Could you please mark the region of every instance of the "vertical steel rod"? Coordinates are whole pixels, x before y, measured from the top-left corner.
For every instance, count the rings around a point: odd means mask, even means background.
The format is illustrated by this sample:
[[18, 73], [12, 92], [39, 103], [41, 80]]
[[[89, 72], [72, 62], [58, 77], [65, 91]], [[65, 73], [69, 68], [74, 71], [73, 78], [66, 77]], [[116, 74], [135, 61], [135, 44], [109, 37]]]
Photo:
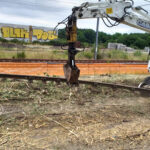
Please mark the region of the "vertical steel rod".
[[98, 40], [99, 26], [99, 18], [97, 18], [97, 22], [96, 33], [96, 38], [95, 51], [94, 59], [97, 60], [98, 46]]
[[[96, 39], [95, 50], [94, 59], [97, 60], [98, 46], [98, 40], [99, 26], [99, 22], [100, 18], [97, 18], [97, 22], [96, 31]], [[99, 1], [100, 1], [101, 0], [99, 0]]]

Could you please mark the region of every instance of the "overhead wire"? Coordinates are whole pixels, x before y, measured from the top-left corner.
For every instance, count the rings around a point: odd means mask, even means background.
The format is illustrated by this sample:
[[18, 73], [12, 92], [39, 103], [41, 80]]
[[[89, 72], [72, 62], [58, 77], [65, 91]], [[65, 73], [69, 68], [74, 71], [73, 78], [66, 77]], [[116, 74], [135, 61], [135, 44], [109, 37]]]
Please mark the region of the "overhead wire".
[[54, 29], [53, 31], [54, 35], [56, 32], [55, 32], [58, 26], [62, 24], [65, 24], [66, 28], [67, 26], [66, 22], [68, 22], [68, 18], [70, 17], [68, 17], [66, 18], [57, 24]]

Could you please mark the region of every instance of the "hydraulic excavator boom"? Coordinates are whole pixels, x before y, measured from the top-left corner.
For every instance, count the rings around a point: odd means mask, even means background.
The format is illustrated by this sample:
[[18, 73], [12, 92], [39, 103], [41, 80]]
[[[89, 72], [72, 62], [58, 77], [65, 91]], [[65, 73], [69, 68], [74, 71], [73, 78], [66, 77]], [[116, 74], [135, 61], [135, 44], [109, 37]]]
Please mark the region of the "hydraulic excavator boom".
[[78, 84], [78, 79], [80, 74], [80, 70], [78, 68], [75, 63], [75, 55], [77, 54], [78, 50], [76, 50], [77, 34], [77, 20], [80, 19], [101, 18], [107, 27], [111, 27], [116, 26], [121, 23], [147, 32], [150, 32], [150, 16], [148, 12], [149, 11], [147, 11], [141, 7], [134, 7], [134, 1], [132, 0], [105, 0], [95, 3], [91, 3], [87, 2], [82, 4], [78, 7], [74, 7], [72, 10], [72, 14], [66, 19], [67, 23], [66, 27], [66, 31], [69, 49], [68, 47], [68, 60], [67, 64], [64, 65], [64, 72], [67, 82], [73, 84]]

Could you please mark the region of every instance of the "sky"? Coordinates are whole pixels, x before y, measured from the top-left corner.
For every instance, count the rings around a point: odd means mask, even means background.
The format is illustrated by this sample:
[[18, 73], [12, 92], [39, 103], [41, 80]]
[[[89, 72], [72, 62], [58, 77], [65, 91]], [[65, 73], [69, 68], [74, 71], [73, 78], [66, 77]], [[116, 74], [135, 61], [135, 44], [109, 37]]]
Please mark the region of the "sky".
[[[58, 24], [57, 23], [61, 21], [71, 14], [72, 8], [75, 6], [79, 6], [84, 2], [96, 2], [99, 0], [0, 0], [0, 23], [6, 23], [15, 24], [28, 25], [39, 26], [50, 27], [54, 27]], [[105, 32], [111, 34], [113, 34], [117, 32], [122, 33], [142, 33], [143, 31], [124, 25], [121, 24], [118, 26], [111, 28], [106, 27], [100, 19], [100, 24], [99, 31]], [[96, 28], [96, 19], [84, 19], [82, 20], [78, 20], [78, 28], [91, 29], [95, 30]], [[143, 0], [134, 0], [135, 4], [135, 6], [140, 6], [146, 4], [150, 4], [150, 2], [146, 2]], [[150, 5], [143, 7], [149, 11], [150, 11]], [[66, 26], [60, 26], [60, 28], [64, 28]]]

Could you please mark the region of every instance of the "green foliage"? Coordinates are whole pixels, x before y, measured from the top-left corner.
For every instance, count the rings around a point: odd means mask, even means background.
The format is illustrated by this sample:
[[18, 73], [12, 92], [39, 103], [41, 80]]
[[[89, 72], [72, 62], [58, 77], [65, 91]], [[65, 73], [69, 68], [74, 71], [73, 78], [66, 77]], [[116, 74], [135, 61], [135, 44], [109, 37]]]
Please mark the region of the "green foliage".
[[67, 43], [67, 41], [63, 39], [59, 39], [55, 40], [52, 40], [46, 43], [49, 45], [58, 46], [66, 45]]
[[109, 51], [107, 54], [107, 57], [110, 59], [125, 59], [123, 60], [128, 59], [128, 54], [126, 52], [118, 50], [111, 50], [113, 51]]
[[87, 52], [83, 52], [84, 57], [88, 59], [90, 59], [94, 58], [94, 56], [92, 52], [90, 51], [85, 51]]
[[11, 40], [10, 41], [10, 42], [15, 43], [19, 43], [21, 42], [17, 39], [13, 39]]
[[68, 42], [64, 39], [61, 39], [57, 38], [59, 39], [49, 41], [47, 42], [40, 42], [36, 41], [33, 43], [38, 44], [39, 43], [43, 45], [47, 45], [60, 46], [68, 44], [66, 43]]
[[[83, 43], [94, 43], [95, 39], [95, 31], [91, 29], [78, 29], [77, 32], [78, 37], [78, 41], [82, 42]], [[65, 29], [60, 29], [58, 33], [58, 37], [61, 39], [66, 39], [66, 36]]]
[[[146, 47], [150, 47], [150, 34], [148, 33], [138, 33], [124, 34], [116, 33], [112, 35], [103, 32], [99, 32], [99, 43], [102, 48], [106, 48], [108, 43], [111, 42], [123, 43], [124, 44], [127, 46], [137, 49], [143, 49]], [[96, 33], [94, 30], [90, 29], [78, 29], [77, 32], [77, 40], [81, 42], [85, 47], [92, 47], [95, 43]], [[52, 40], [47, 42], [33, 41], [33, 44], [49, 45], [58, 46], [65, 45], [67, 44], [66, 33], [65, 29], [60, 29], [58, 32], [58, 39], [56, 40]], [[0, 37], [0, 42], [7, 42], [23, 44], [28, 44], [28, 42], [17, 40], [19, 39], [14, 39], [9, 41], [5, 39], [1, 38]]]
[[111, 35], [108, 34], [103, 32], [99, 32], [99, 43], [109, 43], [107, 42], [111, 39]]
[[0, 37], [0, 42], [4, 42], [2, 43], [7, 42], [9, 42], [5, 39]]
[[33, 41], [32, 44], [40, 44], [40, 41]]
[[[112, 35], [103, 32], [99, 32], [99, 43], [106, 47], [109, 42], [113, 42], [122, 43], [130, 47], [136, 48], [139, 49], [144, 49], [146, 45], [150, 47], [150, 34], [146, 33], [138, 33], [124, 34], [116, 33]], [[95, 42], [95, 38], [96, 34], [94, 30], [88, 29], [78, 29], [77, 33], [78, 37], [78, 41], [82, 42], [83, 43], [94, 44]], [[66, 29], [60, 29], [59, 32], [59, 38], [64, 39], [66, 39], [65, 30]]]
[[58, 32], [58, 38], [62, 39], [66, 39], [66, 33], [65, 29], [60, 29]]
[[21, 44], [27, 44], [27, 42], [21, 40], [15, 39], [13, 39], [9, 41], [12, 43]]
[[81, 47], [84, 47], [89, 48], [93, 46], [93, 44], [91, 43], [82, 42], [81, 45], [82, 43]]
[[134, 52], [134, 56], [138, 57], [142, 56], [142, 55], [141, 51], [138, 50]]
[[25, 59], [26, 57], [25, 52], [18, 52], [16, 56], [17, 57], [13, 56], [13, 58], [20, 59]]
[[46, 77], [50, 77], [50, 75], [46, 72], [44, 72], [44, 74]]
[[97, 55], [97, 59], [99, 59], [99, 60], [104, 58], [104, 55], [102, 53], [98, 53]]

